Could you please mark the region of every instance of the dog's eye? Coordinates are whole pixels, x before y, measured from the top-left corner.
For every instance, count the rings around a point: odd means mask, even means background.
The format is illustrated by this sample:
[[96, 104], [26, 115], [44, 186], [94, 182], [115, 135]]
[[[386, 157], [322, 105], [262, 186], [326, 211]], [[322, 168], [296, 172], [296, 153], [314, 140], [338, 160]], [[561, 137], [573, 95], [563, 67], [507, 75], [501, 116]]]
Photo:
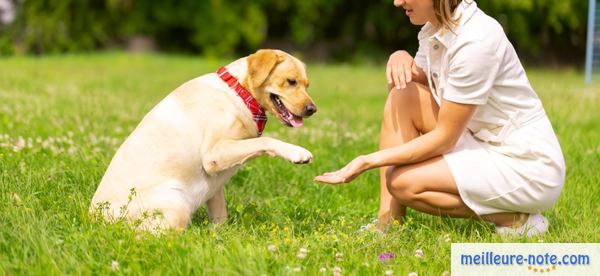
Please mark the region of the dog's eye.
[[287, 83], [291, 86], [295, 86], [297, 83], [297, 81], [293, 79], [287, 79]]

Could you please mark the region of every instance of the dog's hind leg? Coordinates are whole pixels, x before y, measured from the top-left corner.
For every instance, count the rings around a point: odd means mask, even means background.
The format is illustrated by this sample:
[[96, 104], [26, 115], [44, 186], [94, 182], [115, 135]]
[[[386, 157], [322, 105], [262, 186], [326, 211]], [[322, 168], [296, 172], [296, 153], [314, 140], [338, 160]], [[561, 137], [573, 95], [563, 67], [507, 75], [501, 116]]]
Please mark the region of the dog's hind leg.
[[217, 191], [213, 197], [207, 201], [207, 211], [210, 223], [219, 224], [225, 223], [228, 217], [227, 208], [223, 187], [218, 191]]
[[141, 230], [148, 231], [154, 233], [158, 233], [166, 231], [164, 230], [172, 229], [178, 232], [183, 232], [188, 224], [191, 218], [186, 212], [181, 210], [178, 208], [173, 208], [169, 207], [167, 208], [155, 209], [148, 212], [142, 216], [138, 218], [139, 219], [133, 223], [138, 225], [136, 228]]

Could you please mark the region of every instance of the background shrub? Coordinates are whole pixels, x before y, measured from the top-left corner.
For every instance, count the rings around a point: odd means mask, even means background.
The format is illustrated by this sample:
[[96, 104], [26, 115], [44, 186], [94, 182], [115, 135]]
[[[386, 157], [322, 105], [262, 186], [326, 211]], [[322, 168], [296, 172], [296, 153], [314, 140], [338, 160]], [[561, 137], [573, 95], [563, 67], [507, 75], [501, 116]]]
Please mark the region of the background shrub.
[[[375, 0], [371, 1], [353, 0], [348, 1], [336, 0], [188, 0], [166, 1], [136, 0], [4, 0], [13, 3], [16, 13], [14, 22], [0, 26], [0, 53], [5, 55], [15, 53], [41, 54], [63, 52], [86, 51], [116, 47], [125, 47], [132, 37], [141, 36], [149, 38], [161, 51], [206, 54], [218, 56], [248, 53], [259, 47], [278, 47], [304, 52], [310, 56], [338, 59], [345, 59], [355, 56], [386, 56], [394, 49], [416, 50], [416, 34], [419, 28], [411, 25], [402, 11], [393, 7], [391, 0]], [[540, 60], [567, 63], [581, 63], [585, 47], [587, 1], [575, 0], [487, 0], [478, 2], [479, 7], [500, 22], [520, 53], [529, 57], [531, 61]]]

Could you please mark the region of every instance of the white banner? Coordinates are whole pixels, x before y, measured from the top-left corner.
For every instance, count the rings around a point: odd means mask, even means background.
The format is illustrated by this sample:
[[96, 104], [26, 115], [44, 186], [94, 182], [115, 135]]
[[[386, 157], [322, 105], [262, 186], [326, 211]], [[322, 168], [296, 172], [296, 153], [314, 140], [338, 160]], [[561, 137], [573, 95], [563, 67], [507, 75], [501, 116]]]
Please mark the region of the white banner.
[[553, 275], [600, 275], [600, 243], [453, 243], [451, 247], [451, 263], [452, 275]]

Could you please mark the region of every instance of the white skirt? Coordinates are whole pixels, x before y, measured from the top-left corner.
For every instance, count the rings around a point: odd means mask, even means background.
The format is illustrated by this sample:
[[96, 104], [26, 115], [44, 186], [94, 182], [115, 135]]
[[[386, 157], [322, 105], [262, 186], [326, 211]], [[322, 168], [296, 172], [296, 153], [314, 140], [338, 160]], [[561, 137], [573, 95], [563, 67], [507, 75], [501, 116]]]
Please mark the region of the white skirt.
[[548, 118], [545, 116], [512, 132], [503, 143], [489, 143], [476, 139], [468, 130], [462, 135], [454, 150], [444, 156], [454, 177], [461, 198], [469, 208], [479, 215], [507, 212], [538, 213], [550, 208], [556, 201], [560, 194], [563, 186], [565, 175], [565, 168], [564, 159], [557, 139]]

